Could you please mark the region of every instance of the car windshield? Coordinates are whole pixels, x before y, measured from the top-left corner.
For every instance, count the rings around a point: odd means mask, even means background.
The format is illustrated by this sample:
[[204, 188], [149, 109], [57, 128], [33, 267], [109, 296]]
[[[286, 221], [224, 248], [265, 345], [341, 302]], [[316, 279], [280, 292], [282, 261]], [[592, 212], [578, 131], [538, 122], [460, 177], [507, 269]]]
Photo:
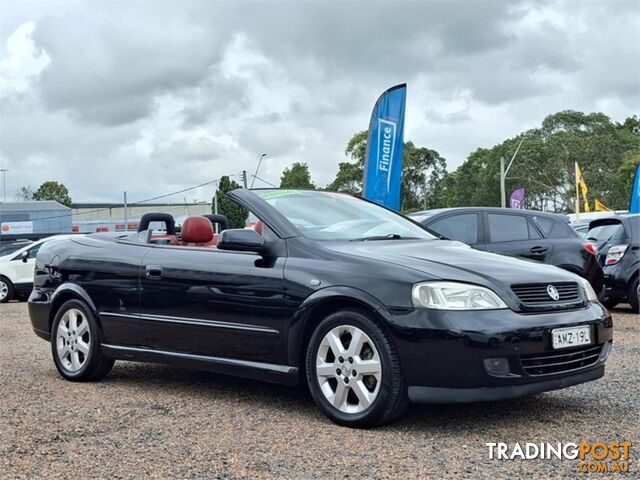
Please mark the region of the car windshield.
[[586, 236], [586, 239], [595, 242], [599, 247], [606, 243], [620, 231], [624, 227], [620, 224], [610, 224], [604, 225], [597, 226], [589, 230]]
[[8, 255], [24, 247], [29, 245], [31, 242], [19, 242], [11, 244], [0, 247], [0, 256], [3, 256]]
[[352, 241], [419, 239], [435, 239], [435, 237], [414, 223], [400, 215], [374, 204], [349, 195], [329, 192], [298, 190], [261, 190], [254, 192], [285, 217], [306, 237], [317, 240], [354, 240]]

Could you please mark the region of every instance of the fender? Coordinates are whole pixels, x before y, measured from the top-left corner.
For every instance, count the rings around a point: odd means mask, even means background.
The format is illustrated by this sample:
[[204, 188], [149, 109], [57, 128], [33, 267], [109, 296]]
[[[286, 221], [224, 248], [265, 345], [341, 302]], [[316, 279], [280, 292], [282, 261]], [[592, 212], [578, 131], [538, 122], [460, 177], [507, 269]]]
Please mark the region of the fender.
[[300, 364], [306, 349], [305, 335], [311, 327], [316, 328], [308, 323], [312, 320], [314, 311], [318, 308], [335, 306], [358, 306], [376, 312], [388, 323], [391, 319], [391, 315], [382, 302], [367, 292], [353, 287], [343, 286], [330, 286], [316, 291], [307, 297], [297, 308], [291, 320], [287, 336], [288, 364], [293, 365]]
[[54, 291], [50, 298], [50, 305], [52, 306], [51, 313], [53, 315], [56, 309], [62, 301], [62, 298], [67, 296], [67, 294], [71, 294], [76, 297], [80, 297], [87, 305], [90, 309], [99, 323], [99, 315], [94, 303], [87, 292], [81, 287], [73, 283], [63, 283]]

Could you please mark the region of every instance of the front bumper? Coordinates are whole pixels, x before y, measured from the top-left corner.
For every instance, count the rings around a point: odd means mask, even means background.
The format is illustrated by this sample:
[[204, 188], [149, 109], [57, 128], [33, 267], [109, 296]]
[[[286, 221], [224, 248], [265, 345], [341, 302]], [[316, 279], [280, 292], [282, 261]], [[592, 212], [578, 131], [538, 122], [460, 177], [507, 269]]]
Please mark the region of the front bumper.
[[450, 388], [419, 386], [411, 386], [408, 390], [409, 399], [415, 403], [450, 404], [504, 400], [569, 387], [601, 378], [604, 374], [604, 364], [586, 371], [569, 376], [520, 385], [477, 388]]
[[[583, 309], [524, 315], [509, 310], [462, 312], [427, 310], [393, 310], [389, 319], [412, 402], [451, 403], [511, 398], [565, 387], [600, 378], [604, 373], [604, 365], [610, 346], [604, 347], [612, 338], [612, 320], [608, 312], [600, 304], [591, 304]], [[592, 344], [583, 348], [592, 350], [582, 355], [580, 348], [555, 350], [551, 347], [551, 329], [580, 325], [590, 325]], [[573, 358], [591, 357], [588, 361], [571, 363], [570, 368], [556, 367], [549, 369], [530, 368], [532, 359], [556, 355], [575, 355]], [[505, 358], [510, 370], [505, 374], [490, 374], [485, 366], [485, 359]], [[541, 363], [552, 363], [555, 361], [543, 359]]]

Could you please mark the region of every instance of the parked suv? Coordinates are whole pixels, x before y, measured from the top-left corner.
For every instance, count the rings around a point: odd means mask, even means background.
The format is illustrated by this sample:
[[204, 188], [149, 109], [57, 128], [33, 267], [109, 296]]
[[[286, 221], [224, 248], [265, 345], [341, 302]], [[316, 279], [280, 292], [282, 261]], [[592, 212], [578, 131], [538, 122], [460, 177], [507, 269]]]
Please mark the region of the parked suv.
[[631, 215], [629, 216], [617, 216], [594, 220], [590, 224], [587, 240], [594, 242], [598, 250], [597, 258], [604, 271], [605, 289], [605, 295], [604, 304], [610, 308], [624, 301], [628, 301], [635, 312], [639, 312], [639, 301], [638, 297], [640, 266], [640, 215]]
[[409, 216], [445, 238], [463, 242], [477, 249], [505, 255], [519, 257], [557, 266], [577, 274], [588, 280], [596, 292], [603, 292], [604, 278], [602, 269], [596, 258], [597, 250], [591, 242], [580, 239], [578, 235], [569, 225], [567, 216], [539, 211], [507, 209], [491, 207], [465, 207], [461, 208], [440, 209], [414, 213]]

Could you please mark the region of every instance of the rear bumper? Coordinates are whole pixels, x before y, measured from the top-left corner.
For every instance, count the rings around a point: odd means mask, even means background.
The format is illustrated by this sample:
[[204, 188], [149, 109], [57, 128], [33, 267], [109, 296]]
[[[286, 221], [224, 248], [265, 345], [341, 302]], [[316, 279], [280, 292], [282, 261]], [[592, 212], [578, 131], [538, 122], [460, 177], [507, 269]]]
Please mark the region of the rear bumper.
[[629, 283], [633, 272], [622, 262], [618, 264], [604, 267], [605, 283], [604, 296], [607, 298], [625, 299], [628, 295]]
[[441, 404], [453, 404], [505, 400], [564, 388], [599, 379], [604, 375], [604, 364], [596, 368], [568, 377], [559, 378], [527, 384], [497, 387], [465, 388], [445, 388], [421, 386], [411, 386], [408, 390], [408, 395], [411, 402], [418, 403]]
[[41, 338], [48, 341], [50, 340], [50, 319], [51, 305], [49, 301], [49, 297], [38, 289], [33, 289], [28, 301], [28, 311], [34, 333]]

